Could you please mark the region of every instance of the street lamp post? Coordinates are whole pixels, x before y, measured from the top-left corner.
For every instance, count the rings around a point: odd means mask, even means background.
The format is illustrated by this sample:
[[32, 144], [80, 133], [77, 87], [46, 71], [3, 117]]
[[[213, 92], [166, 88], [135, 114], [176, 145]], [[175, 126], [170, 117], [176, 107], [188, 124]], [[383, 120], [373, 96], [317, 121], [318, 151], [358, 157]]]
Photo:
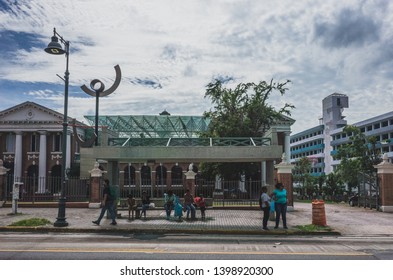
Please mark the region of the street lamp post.
[[[69, 46], [70, 42], [65, 40], [62, 36], [57, 33], [55, 28], [53, 29], [54, 34], [51, 39], [51, 41], [45, 49], [45, 52], [55, 55], [60, 55], [65, 54], [66, 58], [66, 68], [64, 76], [64, 79], [60, 77], [65, 83], [64, 94], [64, 107], [63, 124], [62, 147], [62, 155], [61, 178], [61, 192], [59, 200], [59, 204], [58, 215], [56, 222], [54, 224], [55, 227], [64, 227], [68, 226], [68, 222], [66, 222], [65, 212], [66, 208], [65, 187], [67, 175], [66, 174], [66, 162], [67, 140], [67, 134], [68, 118], [67, 114], [68, 110], [68, 98], [69, 76], [68, 65], [69, 67]], [[64, 47], [64, 50], [59, 42], [59, 38]]]

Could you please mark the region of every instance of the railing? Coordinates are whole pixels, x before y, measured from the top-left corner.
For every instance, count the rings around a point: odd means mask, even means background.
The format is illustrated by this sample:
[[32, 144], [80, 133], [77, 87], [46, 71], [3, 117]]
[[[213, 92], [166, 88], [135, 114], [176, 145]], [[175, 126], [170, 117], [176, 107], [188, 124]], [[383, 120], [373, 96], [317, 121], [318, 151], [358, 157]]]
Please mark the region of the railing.
[[[258, 206], [261, 186], [261, 182], [248, 180], [243, 182], [239, 181], [208, 181], [201, 179], [195, 180], [195, 196], [203, 195], [206, 198], [213, 200], [213, 205], [209, 206], [222, 207], [254, 207]], [[137, 198], [141, 197], [142, 193], [144, 191], [152, 198], [163, 198], [165, 193], [172, 189], [174, 194], [181, 198], [183, 197], [187, 186], [183, 183], [169, 187], [162, 185], [150, 186], [152, 185], [143, 185], [139, 186], [131, 185], [120, 186], [119, 189], [120, 199], [125, 200], [129, 194]], [[273, 186], [268, 192], [273, 191]]]
[[267, 146], [271, 145], [271, 139], [258, 137], [259, 138], [241, 137], [224, 137], [222, 138], [110, 138], [108, 141], [109, 146], [124, 146], [128, 147], [135, 146], [155, 146], [168, 147], [191, 146], [205, 146], [203, 147], [212, 146]]
[[[57, 201], [61, 195], [61, 177], [25, 177], [15, 178], [12, 176], [6, 176], [3, 188], [4, 188], [5, 198], [10, 201], [12, 198], [12, 194], [14, 181], [23, 183], [19, 189], [19, 201], [24, 202], [42, 202]], [[90, 179], [86, 178], [67, 178], [64, 190], [64, 194], [68, 202], [88, 201], [90, 196], [89, 190], [90, 188]]]

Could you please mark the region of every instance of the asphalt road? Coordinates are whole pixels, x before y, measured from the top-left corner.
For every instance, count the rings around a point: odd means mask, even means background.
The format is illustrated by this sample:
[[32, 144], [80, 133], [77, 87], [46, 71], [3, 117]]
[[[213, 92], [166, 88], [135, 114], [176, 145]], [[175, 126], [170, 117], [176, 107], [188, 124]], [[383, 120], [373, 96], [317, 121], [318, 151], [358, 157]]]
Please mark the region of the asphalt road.
[[0, 259], [5, 260], [163, 260], [207, 260], [308, 260], [393, 260], [393, 239], [389, 237], [359, 237], [325, 236], [321, 237], [313, 236], [304, 237], [286, 236], [279, 237], [267, 236], [232, 236], [173, 234], [132, 234], [128, 235], [100, 234], [59, 234], [1, 233], [0, 238]]

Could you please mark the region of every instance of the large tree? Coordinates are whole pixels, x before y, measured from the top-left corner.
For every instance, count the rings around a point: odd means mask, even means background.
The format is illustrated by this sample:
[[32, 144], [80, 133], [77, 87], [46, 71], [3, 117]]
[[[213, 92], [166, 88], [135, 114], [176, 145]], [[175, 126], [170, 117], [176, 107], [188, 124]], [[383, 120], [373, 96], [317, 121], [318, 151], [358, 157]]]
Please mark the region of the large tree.
[[373, 166], [377, 164], [381, 161], [379, 151], [376, 147], [377, 141], [375, 137], [367, 137], [362, 133], [358, 127], [348, 125], [343, 130], [344, 133], [349, 136], [349, 142], [339, 147], [335, 158], [340, 159], [341, 161], [337, 168], [336, 172], [338, 173], [342, 181], [346, 182], [350, 193], [353, 188], [359, 186], [359, 174], [363, 173], [369, 176], [373, 176], [375, 169]]
[[264, 81], [257, 83], [240, 83], [234, 88], [226, 88], [220, 80], [216, 80], [208, 84], [205, 94], [205, 98], [209, 98], [213, 105], [213, 109], [203, 114], [211, 119], [211, 124], [205, 136], [214, 137], [261, 137], [269, 128], [274, 121], [280, 118], [283, 114], [290, 115], [290, 111], [294, 106], [287, 103], [282, 107], [277, 109], [267, 103], [271, 94], [277, 92], [284, 95], [288, 89], [287, 84], [291, 82], [288, 80], [281, 83], [277, 83], [272, 80], [268, 83]]
[[[241, 83], [233, 88], [226, 88], [220, 80], [215, 80], [207, 85], [205, 97], [211, 100], [213, 107], [210, 111], [204, 113], [205, 117], [210, 118], [210, 124], [208, 130], [201, 136], [206, 137], [262, 137], [265, 133], [275, 121], [281, 119], [283, 114], [290, 115], [290, 110], [295, 107], [290, 104], [286, 103], [280, 108], [276, 109], [272, 105], [268, 104], [269, 97], [274, 93], [278, 93], [282, 96], [286, 93], [289, 80], [282, 82], [275, 82], [272, 80], [268, 83], [264, 81], [257, 83]], [[226, 179], [234, 179], [239, 178], [240, 173], [245, 173], [248, 179], [256, 170], [254, 165], [248, 163], [240, 164], [228, 164], [207, 164], [203, 165], [204, 169], [206, 173], [223, 175]]]

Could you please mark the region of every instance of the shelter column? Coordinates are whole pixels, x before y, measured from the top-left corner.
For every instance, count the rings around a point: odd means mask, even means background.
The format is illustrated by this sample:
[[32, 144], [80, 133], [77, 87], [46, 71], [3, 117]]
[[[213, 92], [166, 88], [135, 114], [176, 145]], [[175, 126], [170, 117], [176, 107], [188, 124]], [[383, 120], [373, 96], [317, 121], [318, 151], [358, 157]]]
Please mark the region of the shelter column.
[[266, 177], [266, 161], [262, 161], [261, 164], [261, 184], [262, 186], [266, 186], [267, 182]]
[[393, 164], [389, 163], [387, 154], [385, 153], [383, 156], [383, 162], [373, 167], [377, 168], [378, 177], [380, 184], [381, 207], [381, 211], [384, 212], [393, 212]]

